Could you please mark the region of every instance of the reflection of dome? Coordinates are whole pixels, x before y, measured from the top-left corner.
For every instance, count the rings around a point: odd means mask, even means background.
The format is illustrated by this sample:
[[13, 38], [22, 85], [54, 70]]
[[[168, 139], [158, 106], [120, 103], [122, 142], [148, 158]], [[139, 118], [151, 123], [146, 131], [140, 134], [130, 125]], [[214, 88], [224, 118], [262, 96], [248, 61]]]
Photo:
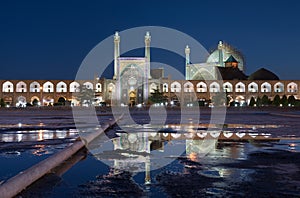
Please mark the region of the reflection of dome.
[[277, 75], [270, 71], [264, 68], [262, 68], [258, 70], [250, 75], [248, 79], [251, 80], [279, 80], [279, 77]]
[[[224, 63], [230, 56], [233, 56], [238, 63], [238, 68], [242, 71], [244, 71], [244, 66], [245, 62], [242, 53], [237, 50], [233, 47], [228, 44], [224, 43], [220, 41], [217, 49], [216, 49], [211, 53], [207, 59], [206, 63], [214, 63], [220, 66], [225, 66]], [[219, 59], [222, 59], [222, 61], [220, 64]], [[221, 55], [220, 53], [221, 51]]]

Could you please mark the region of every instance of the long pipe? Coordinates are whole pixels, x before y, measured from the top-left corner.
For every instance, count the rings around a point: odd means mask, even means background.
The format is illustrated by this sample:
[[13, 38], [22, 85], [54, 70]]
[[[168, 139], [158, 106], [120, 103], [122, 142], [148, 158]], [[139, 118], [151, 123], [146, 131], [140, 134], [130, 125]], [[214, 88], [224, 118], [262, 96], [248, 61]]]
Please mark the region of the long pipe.
[[122, 118], [122, 115], [118, 119], [111, 121], [103, 126], [102, 128], [85, 136], [81, 136], [81, 140], [75, 142], [71, 145], [67, 147], [59, 152], [40, 162], [22, 172], [21, 172], [8, 180], [0, 186], [0, 196], [3, 198], [9, 198], [15, 196], [27, 187], [42, 177], [56, 167], [69, 158], [77, 152], [87, 144], [97, 137], [114, 124]]

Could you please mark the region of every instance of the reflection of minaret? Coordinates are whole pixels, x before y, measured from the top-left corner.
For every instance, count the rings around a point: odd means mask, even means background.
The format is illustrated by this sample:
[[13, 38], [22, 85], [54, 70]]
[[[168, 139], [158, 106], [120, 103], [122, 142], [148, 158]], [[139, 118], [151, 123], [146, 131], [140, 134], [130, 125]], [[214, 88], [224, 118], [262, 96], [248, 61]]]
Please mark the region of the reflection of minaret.
[[113, 79], [116, 79], [118, 75], [119, 70], [118, 65], [118, 59], [120, 56], [120, 37], [118, 33], [119, 32], [115, 32], [114, 39], [114, 74]]
[[146, 184], [151, 184], [151, 178], [150, 174], [151, 166], [150, 168], [151, 163], [150, 160], [150, 156], [148, 156], [146, 157], [145, 166], [145, 184], [148, 185]]
[[188, 45], [187, 45], [185, 49], [186, 61], [186, 80], [190, 80], [190, 65], [189, 67], [190, 61], [190, 49]]
[[223, 42], [221, 41], [220, 40], [218, 46], [219, 56], [219, 60], [218, 64], [223, 67], [224, 66], [223, 59]]

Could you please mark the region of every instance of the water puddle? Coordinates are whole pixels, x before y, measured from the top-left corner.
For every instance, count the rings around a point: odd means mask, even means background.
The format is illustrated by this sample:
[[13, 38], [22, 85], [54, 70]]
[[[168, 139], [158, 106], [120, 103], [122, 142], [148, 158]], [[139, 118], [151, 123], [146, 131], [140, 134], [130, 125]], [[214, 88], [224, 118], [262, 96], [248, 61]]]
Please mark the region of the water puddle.
[[[138, 197], [176, 196], [184, 194], [191, 196], [243, 196], [252, 191], [244, 186], [257, 182], [261, 184], [264, 178], [275, 174], [278, 181], [282, 172], [291, 176], [290, 172], [283, 172], [288, 169], [293, 169], [294, 173], [299, 170], [299, 159], [294, 165], [285, 160], [285, 156], [292, 159], [300, 152], [300, 141], [297, 135], [291, 136], [280, 136], [272, 132], [278, 130], [285, 129], [283, 125], [263, 124], [227, 124], [223, 125], [213, 124], [188, 124], [178, 125], [170, 123], [162, 126], [145, 124], [141, 125], [126, 125], [121, 128], [116, 127], [111, 129], [88, 145], [89, 151], [93, 156], [89, 155], [82, 157], [63, 170], [65, 174], [54, 175], [56, 187], [50, 191], [48, 197], [62, 196], [65, 188], [69, 196], [78, 197], [106, 196], [108, 197], [121, 195], [125, 196]], [[22, 163], [28, 165], [23, 161], [27, 160], [33, 163], [64, 148], [78, 137], [78, 130], [72, 129], [64, 129], [42, 130], [9, 130], [0, 132], [0, 159], [1, 163], [8, 159], [6, 166], [18, 159], [23, 159]], [[276, 155], [279, 151], [283, 161], [277, 161]], [[2, 172], [1, 179], [6, 179], [10, 176]], [[294, 185], [300, 178], [293, 176]], [[36, 195], [37, 189], [32, 191], [29, 195]], [[243, 193], [235, 191], [241, 188]], [[45, 186], [46, 180], [40, 183]], [[34, 155], [34, 160], [29, 157]], [[93, 129], [81, 129], [88, 131]], [[83, 178], [78, 177], [81, 173]]]

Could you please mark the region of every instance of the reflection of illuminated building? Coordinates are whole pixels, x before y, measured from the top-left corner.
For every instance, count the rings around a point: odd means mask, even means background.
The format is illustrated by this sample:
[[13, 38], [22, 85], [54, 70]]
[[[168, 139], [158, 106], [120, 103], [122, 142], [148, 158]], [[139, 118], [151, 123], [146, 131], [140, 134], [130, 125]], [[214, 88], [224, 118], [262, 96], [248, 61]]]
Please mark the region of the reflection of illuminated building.
[[[112, 140], [114, 145], [114, 150], [122, 150], [126, 152], [120, 154], [126, 157], [126, 159], [115, 159], [114, 162], [114, 168], [117, 169], [132, 171], [137, 172], [141, 172], [145, 171], [146, 176], [145, 177], [145, 183], [149, 184], [150, 182], [151, 184], [150, 171], [150, 156], [149, 158], [150, 151], [150, 147], [151, 141], [148, 140], [148, 134], [146, 133], [123, 133], [117, 135], [121, 136]], [[143, 164], [145, 164], [144, 168]]]
[[[145, 183], [150, 185], [151, 181], [150, 175], [151, 165], [151, 151], [156, 151], [165, 152], [164, 148], [164, 144], [172, 140], [176, 140], [180, 141], [185, 140], [186, 144], [185, 150], [187, 155], [194, 153], [196, 153], [196, 157], [202, 157], [210, 151], [215, 148], [215, 146], [217, 141], [216, 137], [215, 139], [210, 138], [206, 140], [194, 140], [192, 133], [177, 134], [175, 133], [120, 133], [116, 134], [120, 137], [112, 139], [112, 141], [114, 146], [113, 150], [127, 158], [114, 159], [114, 168], [116, 169], [132, 171], [137, 172], [145, 171]], [[181, 153], [185, 151], [182, 149]]]
[[215, 148], [217, 143], [217, 139], [211, 139], [211, 138], [209, 139], [198, 140], [188, 139], [186, 141], [186, 155], [191, 159], [189, 160], [196, 161], [200, 158], [205, 156], [206, 155]]
[[[182, 152], [186, 151], [186, 154], [191, 156], [194, 155], [196, 161], [200, 157], [202, 157], [210, 151], [215, 148], [217, 139], [208, 138], [207, 140], [201, 140], [195, 135], [191, 135], [194, 133], [184, 133], [180, 134], [172, 133], [140, 133], [116, 133], [119, 137], [112, 139], [114, 152], [126, 157], [126, 158], [116, 156], [115, 160], [112, 154], [110, 158], [114, 160], [114, 169], [121, 170], [137, 172], [145, 171], [145, 184], [150, 184], [151, 182], [150, 172], [151, 168], [151, 151], [156, 151], [165, 153], [165, 155], [169, 155], [164, 148], [164, 144], [171, 141], [181, 141], [185, 146], [177, 156], [180, 156]], [[175, 149], [178, 144], [170, 144], [171, 149]], [[198, 138], [194, 141], [193, 137]], [[173, 156], [172, 154], [169, 156]]]
[[121, 137], [116, 139], [118, 140], [116, 141], [115, 139], [114, 142], [115, 149], [120, 149], [124, 150], [128, 149], [132, 151], [139, 152], [145, 152], [150, 153], [150, 143], [152, 143], [148, 141], [148, 133], [125, 133], [121, 134], [117, 134]]
[[[150, 169], [151, 169], [150, 154], [151, 150], [160, 149], [162, 148], [162, 143], [154, 139], [158, 139], [152, 133], [152, 137], [149, 133], [119, 133], [119, 137], [112, 140], [114, 145], [114, 150], [122, 150], [127, 151], [121, 154], [126, 156], [126, 159], [114, 159], [114, 168], [124, 170], [133, 170], [134, 172], [138, 172], [145, 171], [145, 184], [151, 184]], [[142, 163], [146, 165], [142, 168]]]
[[35, 141], [39, 141], [55, 139], [67, 139], [76, 137], [78, 135], [76, 130], [69, 129], [71, 130], [40, 130], [22, 131], [18, 131], [15, 133], [0, 133], [0, 142], [18, 142]]
[[[19, 153], [18, 150], [23, 151], [28, 148], [32, 154], [38, 156], [46, 154], [52, 153], [57, 146], [60, 148], [62, 144], [66, 144], [70, 142], [73, 142], [74, 138], [78, 136], [77, 130], [69, 129], [71, 130], [34, 130], [26, 131], [18, 130], [13, 133], [0, 133], [0, 140], [3, 144], [3, 148], [1, 145], [0, 151], [3, 149], [7, 151], [13, 150], [15, 153]], [[52, 146], [47, 146], [50, 144]]]
[[[194, 132], [184, 133], [117, 133], [120, 137], [112, 139], [114, 146], [114, 150], [122, 150], [127, 151], [121, 154], [128, 157], [133, 157], [132, 159], [124, 161], [125, 160], [117, 160], [115, 164], [118, 168], [125, 169], [131, 166], [135, 166], [134, 163], [138, 163], [145, 162], [145, 154], [150, 154], [150, 152], [154, 150], [164, 152], [164, 143], [171, 141], [185, 141], [185, 148], [187, 156], [191, 155], [192, 158], [197, 157], [202, 157], [204, 156], [216, 148], [218, 142], [228, 141], [232, 141], [236, 142], [240, 141], [244, 142], [249, 140], [254, 141], [277, 141], [280, 139], [270, 137], [270, 134], [260, 133], [232, 132], [211, 131], [207, 132], [198, 132]], [[234, 146], [232, 148], [231, 154], [233, 158], [238, 156], [239, 149]]]
[[[259, 133], [234, 132], [232, 131], [223, 132], [220, 130], [198, 130], [191, 126], [190, 124], [181, 126], [182, 128], [172, 124], [171, 127], [178, 130], [172, 130], [172, 132], [167, 132], [170, 128], [164, 132], [165, 131], [155, 132], [138, 132], [142, 127], [129, 125], [124, 127], [122, 130], [132, 132], [126, 133], [127, 132], [116, 133], [116, 137], [110, 140], [109, 139], [103, 140], [103, 138], [93, 143], [89, 149], [98, 159], [106, 163], [110, 166], [114, 168], [116, 174], [118, 174], [118, 170], [127, 171], [132, 173], [137, 172], [145, 172], [145, 184], [151, 184], [150, 170], [153, 169], [160, 168], [171, 163], [177, 157], [181, 156], [184, 152], [189, 160], [194, 161], [198, 161], [204, 157], [208, 157], [207, 159], [215, 160], [216, 155], [224, 156], [229, 158], [242, 159], [245, 155], [245, 147], [241, 144], [237, 143], [232, 146], [229, 146], [215, 152], [221, 146], [227, 144], [222, 144], [222, 141], [228, 142], [249, 141], [274, 141], [267, 134]], [[220, 170], [220, 175], [229, 174], [224, 170]], [[188, 129], [189, 132], [181, 133], [175, 131], [188, 131], [183, 129]], [[151, 127], [147, 126], [147, 130], [153, 131]], [[162, 163], [163, 159], [168, 163]], [[248, 125], [244, 127], [254, 127], [252, 126]], [[212, 126], [218, 128], [218, 125], [217, 125]], [[233, 126], [229, 124], [228, 127]], [[168, 161], [165, 159], [171, 159]]]

